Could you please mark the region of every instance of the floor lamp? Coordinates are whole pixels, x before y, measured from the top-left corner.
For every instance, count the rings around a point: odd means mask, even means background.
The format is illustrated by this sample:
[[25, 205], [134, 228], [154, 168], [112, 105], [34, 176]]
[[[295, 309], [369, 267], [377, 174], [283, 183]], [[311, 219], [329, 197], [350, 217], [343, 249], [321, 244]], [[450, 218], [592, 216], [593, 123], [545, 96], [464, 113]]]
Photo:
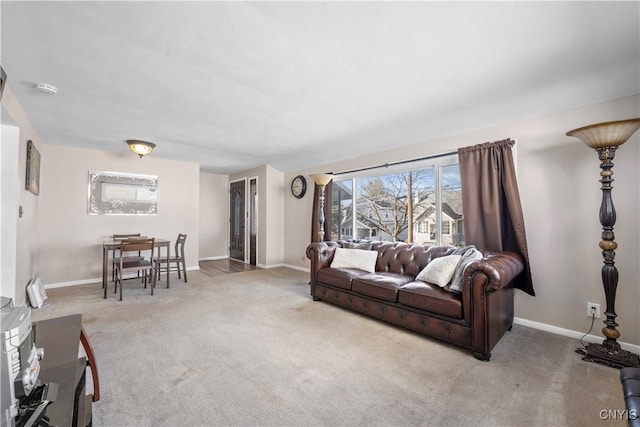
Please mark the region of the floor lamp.
[[318, 237], [320, 242], [324, 241], [324, 236], [325, 232], [324, 230], [325, 216], [324, 212], [325, 190], [326, 186], [330, 183], [333, 178], [333, 175], [327, 174], [313, 174], [309, 176], [314, 180], [315, 184], [319, 186], [319, 223], [320, 225], [318, 233]]
[[566, 135], [577, 137], [588, 146], [596, 150], [601, 161], [600, 168], [602, 198], [599, 215], [602, 228], [602, 239], [599, 245], [602, 250], [604, 261], [601, 274], [606, 299], [605, 326], [602, 330], [605, 339], [602, 344], [590, 343], [584, 348], [579, 348], [575, 351], [582, 354], [584, 360], [618, 368], [639, 366], [639, 356], [622, 349], [617, 340], [620, 334], [617, 328], [615, 306], [615, 300], [618, 278], [618, 271], [614, 264], [615, 252], [617, 248], [613, 228], [616, 221], [616, 214], [611, 195], [613, 178], [613, 161], [617, 148], [628, 140], [640, 127], [640, 118], [626, 120], [600, 123], [572, 130]]

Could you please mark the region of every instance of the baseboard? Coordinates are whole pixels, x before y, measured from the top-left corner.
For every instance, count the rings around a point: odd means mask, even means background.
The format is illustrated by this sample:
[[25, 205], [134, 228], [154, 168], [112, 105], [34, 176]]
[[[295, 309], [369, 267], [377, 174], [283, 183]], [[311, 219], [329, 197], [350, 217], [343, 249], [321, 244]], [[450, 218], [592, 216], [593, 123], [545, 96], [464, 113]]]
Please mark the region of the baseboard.
[[207, 257], [199, 258], [199, 261], [218, 260], [227, 259], [230, 257], [227, 255], [223, 255], [225, 256], [221, 256]]
[[[101, 283], [103, 278], [93, 278], [82, 280], [69, 281], [45, 284], [45, 289], [51, 289], [65, 287], [73, 286], [86, 285], [97, 283]], [[198, 270], [201, 268], [198, 266], [193, 266], [185, 268], [188, 271], [193, 271]], [[135, 273], [130, 275], [125, 275], [125, 279], [135, 278], [136, 277]]]
[[281, 264], [266, 265], [258, 263], [257, 262], [256, 267], [263, 269], [269, 269], [281, 267], [285, 267], [286, 265], [281, 263]]
[[55, 283], [45, 284], [45, 289], [49, 289], [65, 287], [71, 286], [86, 285], [96, 283], [101, 283], [103, 278], [91, 278], [93, 279], [78, 280], [74, 281], [60, 282]]
[[[572, 338], [579, 339], [584, 335], [584, 333], [563, 328], [526, 319], [515, 317], [513, 323], [552, 333]], [[640, 345], [637, 345], [619, 341], [619, 343], [623, 349], [636, 354], [640, 354]], [[582, 340], [586, 342], [590, 342], [599, 343], [603, 341], [604, 337], [595, 335], [587, 335]]]

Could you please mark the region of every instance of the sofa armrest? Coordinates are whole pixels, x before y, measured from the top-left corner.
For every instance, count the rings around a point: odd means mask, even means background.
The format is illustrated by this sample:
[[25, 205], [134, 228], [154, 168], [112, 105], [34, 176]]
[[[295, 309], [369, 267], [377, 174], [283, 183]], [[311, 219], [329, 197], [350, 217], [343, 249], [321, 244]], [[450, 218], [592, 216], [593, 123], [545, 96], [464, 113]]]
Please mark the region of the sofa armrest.
[[620, 379], [623, 390], [623, 394], [625, 401], [625, 406], [627, 411], [628, 427], [636, 427], [640, 426], [640, 368], [627, 367], [620, 370]]
[[524, 263], [522, 257], [518, 254], [514, 252], [505, 252], [483, 251], [483, 258], [470, 264], [465, 271], [465, 276], [464, 283], [469, 284], [474, 283], [472, 276], [478, 273], [484, 274], [489, 279], [485, 282], [484, 289], [485, 292], [494, 292], [509, 284], [514, 278], [524, 270]]
[[511, 328], [514, 316], [513, 307], [513, 286], [508, 286], [517, 275], [524, 270], [524, 262], [520, 255], [514, 252], [503, 252], [483, 251], [484, 258], [470, 263], [464, 273], [462, 296], [464, 317], [472, 329], [472, 349], [476, 357], [481, 360], [489, 360], [491, 350], [506, 331]]
[[336, 248], [340, 246], [340, 244], [334, 241], [325, 241], [323, 242], [313, 242], [309, 244], [306, 250], [306, 256], [311, 260], [310, 274], [311, 295], [314, 295], [316, 282], [317, 282], [317, 273], [320, 269], [330, 267]]
[[335, 250], [339, 245], [334, 241], [325, 241], [323, 242], [313, 242], [309, 244], [306, 251], [306, 255], [311, 261], [312, 267], [312, 271], [316, 271], [322, 268], [325, 268], [330, 266]]

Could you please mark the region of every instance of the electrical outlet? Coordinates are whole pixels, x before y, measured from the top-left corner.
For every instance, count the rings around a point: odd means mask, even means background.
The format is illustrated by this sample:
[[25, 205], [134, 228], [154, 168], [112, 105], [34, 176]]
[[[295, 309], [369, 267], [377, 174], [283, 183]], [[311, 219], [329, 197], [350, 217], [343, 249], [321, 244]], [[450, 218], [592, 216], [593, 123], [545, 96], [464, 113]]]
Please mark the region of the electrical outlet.
[[588, 301], [587, 306], [587, 317], [592, 317], [595, 313], [595, 318], [600, 318], [601, 316], [600, 308], [600, 304], [593, 303]]

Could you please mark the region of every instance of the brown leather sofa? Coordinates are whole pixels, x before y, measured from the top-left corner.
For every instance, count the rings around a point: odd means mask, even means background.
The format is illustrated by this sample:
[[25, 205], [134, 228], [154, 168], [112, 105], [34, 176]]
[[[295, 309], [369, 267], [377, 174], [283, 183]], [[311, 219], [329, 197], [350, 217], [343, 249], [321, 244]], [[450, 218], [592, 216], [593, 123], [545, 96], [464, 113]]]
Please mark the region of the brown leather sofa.
[[623, 390], [623, 394], [625, 399], [626, 412], [629, 427], [640, 427], [640, 368], [628, 367], [620, 370], [620, 378]]
[[417, 275], [432, 259], [452, 253], [455, 248], [390, 242], [373, 242], [370, 249], [378, 252], [374, 273], [350, 268], [330, 268], [336, 248], [348, 245], [343, 241], [312, 242], [307, 248], [306, 254], [311, 261], [310, 280], [311, 294], [314, 300], [321, 300], [372, 316], [432, 337], [470, 349], [476, 358], [487, 362], [491, 356], [491, 351], [506, 331], [511, 330], [514, 314], [514, 290], [512, 281], [523, 269], [523, 260], [517, 253], [481, 251], [485, 258], [472, 262], [464, 271], [462, 293], [454, 293], [432, 284], [414, 280]]

